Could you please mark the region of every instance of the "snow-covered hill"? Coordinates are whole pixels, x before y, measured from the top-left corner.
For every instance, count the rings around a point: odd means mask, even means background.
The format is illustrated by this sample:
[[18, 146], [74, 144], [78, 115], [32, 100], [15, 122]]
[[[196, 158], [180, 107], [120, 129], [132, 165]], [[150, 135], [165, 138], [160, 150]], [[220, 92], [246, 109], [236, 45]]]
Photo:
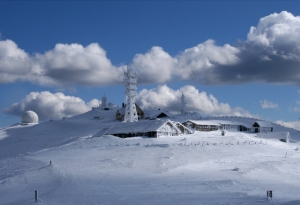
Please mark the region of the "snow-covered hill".
[[[299, 205], [300, 201], [299, 193], [300, 153], [299, 133], [295, 130], [277, 125], [273, 128], [275, 132], [290, 132], [291, 138], [295, 140], [291, 143], [284, 143], [274, 138], [260, 138], [255, 134], [250, 134], [238, 132], [228, 132], [225, 136], [221, 136], [220, 132], [197, 132], [191, 135], [155, 138], [147, 138], [139, 137], [123, 139], [111, 136], [91, 137], [103, 128], [118, 122], [114, 120], [115, 111], [93, 110], [84, 114], [60, 121], [49, 121], [30, 126], [17, 125], [0, 130], [0, 204], [56, 204], [173, 204], [282, 204]], [[273, 190], [273, 200], [266, 200], [266, 190]], [[248, 118], [226, 118], [230, 120], [247, 122]], [[38, 190], [39, 198], [38, 203], [34, 201], [34, 190]]]

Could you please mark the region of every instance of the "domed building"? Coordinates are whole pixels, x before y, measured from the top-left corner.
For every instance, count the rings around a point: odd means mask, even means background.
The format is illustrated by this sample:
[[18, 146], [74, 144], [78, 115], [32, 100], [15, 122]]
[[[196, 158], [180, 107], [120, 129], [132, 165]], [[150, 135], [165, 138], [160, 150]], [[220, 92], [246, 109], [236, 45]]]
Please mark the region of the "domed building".
[[34, 112], [30, 110], [28, 111], [26, 111], [22, 116], [22, 122], [23, 124], [34, 123], [38, 123], [38, 115]]

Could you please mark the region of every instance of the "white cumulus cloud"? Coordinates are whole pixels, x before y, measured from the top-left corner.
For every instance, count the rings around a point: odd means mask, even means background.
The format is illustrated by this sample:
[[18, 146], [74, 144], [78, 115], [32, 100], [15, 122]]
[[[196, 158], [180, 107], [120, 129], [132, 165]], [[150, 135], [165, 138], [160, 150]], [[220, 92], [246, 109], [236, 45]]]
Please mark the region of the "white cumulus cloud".
[[59, 119], [65, 116], [69, 117], [89, 111], [93, 107], [98, 105], [98, 100], [94, 99], [89, 102], [85, 102], [81, 99], [77, 97], [71, 96], [67, 96], [61, 92], [53, 93], [47, 91], [42, 92], [32, 92], [25, 96], [20, 102], [12, 104], [12, 105], [4, 109], [4, 113], [20, 116], [27, 110], [31, 110], [37, 113], [40, 120], [53, 119]]
[[18, 47], [16, 43], [10, 40], [5, 40], [1, 41], [0, 39], [0, 83], [12, 83], [10, 82], [29, 80], [29, 76], [31, 72], [32, 64], [30, 56], [24, 51]]
[[269, 50], [270, 54], [279, 55], [287, 59], [295, 59], [299, 60], [300, 56], [295, 54], [299, 53], [299, 49], [300, 42], [299, 44], [300, 32], [300, 17], [292, 14], [286, 11], [282, 11], [281, 13], [275, 13], [265, 17], [261, 18], [257, 27], [251, 27], [249, 34], [248, 32], [248, 37], [247, 41], [254, 43], [261, 46], [265, 46]]
[[238, 49], [227, 44], [223, 46], [216, 46], [214, 40], [210, 40], [191, 48], [187, 49], [176, 57], [177, 59], [176, 70], [177, 75], [181, 76], [181, 78], [185, 80], [188, 79], [194, 79], [201, 83], [217, 83], [218, 79], [218, 74], [216, 71], [217, 67], [222, 66], [226, 66], [236, 64], [239, 60], [238, 55], [239, 51]]
[[288, 122], [281, 120], [279, 120], [274, 123], [276, 123], [283, 126], [291, 128], [298, 130], [300, 130], [300, 121], [288, 121]]
[[[201, 92], [193, 86], [188, 85], [176, 90], [171, 89], [166, 85], [160, 85], [153, 89], [144, 89], [140, 91], [136, 97], [136, 103], [143, 109], [165, 109], [170, 111], [181, 112], [181, 97], [183, 92], [185, 96], [186, 106], [186, 111], [197, 111], [203, 114], [219, 116], [222, 115], [241, 116], [248, 117], [258, 117], [240, 107], [232, 108], [229, 104], [220, 102], [212, 95], [205, 92]], [[40, 120], [55, 119], [60, 119], [65, 116], [69, 117], [89, 111], [93, 107], [97, 106], [102, 102], [95, 98], [89, 102], [85, 102], [80, 97], [68, 96], [60, 92], [54, 93], [47, 91], [41, 92], [32, 92], [25, 96], [20, 102], [14, 103], [10, 106], [3, 109], [4, 113], [18, 116], [22, 116], [23, 113], [28, 110], [34, 110], [38, 115]]]
[[43, 54], [37, 53], [35, 55], [31, 56], [17, 46], [16, 43], [10, 40], [0, 41], [0, 83], [11, 83], [19, 80], [28, 81], [48, 86], [71, 86], [75, 84], [86, 85], [102, 85], [117, 84], [122, 82], [124, 66], [117, 67], [113, 65], [106, 55], [106, 51], [96, 43], [93, 43], [85, 47], [79, 44], [56, 44], [53, 50], [48, 51]]
[[175, 73], [173, 72], [176, 61], [177, 60], [173, 58], [166, 52], [160, 47], [155, 46], [150, 49], [146, 54], [138, 54], [133, 58], [132, 67], [136, 69], [136, 70], [139, 74], [139, 82], [144, 83], [163, 83], [168, 81], [171, 80], [172, 76]]
[[175, 111], [180, 112], [181, 108], [181, 97], [183, 92], [185, 96], [186, 106], [187, 111], [197, 111], [203, 114], [214, 115], [227, 115], [238, 116], [253, 117], [253, 115], [247, 111], [239, 107], [233, 108], [227, 103], [223, 103], [218, 101], [214, 96], [205, 92], [201, 92], [193, 86], [188, 85], [181, 88], [177, 90], [173, 90], [166, 85], [160, 85], [152, 90], [144, 89], [139, 92], [136, 98], [137, 104], [143, 109], [156, 109], [160, 108], [162, 109], [166, 109], [170, 111]]
[[[173, 57], [161, 47], [154, 46], [144, 54], [140, 53], [133, 56], [132, 62], [128, 63], [135, 68], [139, 76], [138, 83], [166, 83], [172, 81], [192, 81], [196, 83], [212, 85], [221, 84], [238, 84], [250, 82], [287, 83], [300, 85], [300, 77], [300, 17], [286, 11], [271, 14], [260, 19], [256, 26], [251, 27], [245, 41], [239, 41], [234, 45], [217, 45], [214, 40], [208, 40], [190, 48], [184, 50]], [[69, 44], [56, 44], [54, 48], [44, 53], [37, 53], [31, 56], [18, 47], [16, 43], [11, 40], [0, 40], [0, 83], [10, 83], [18, 81], [27, 81], [47, 86], [68, 87], [74, 85], [85, 85], [90, 86], [109, 85], [121, 83], [123, 79], [124, 66], [113, 65], [107, 57], [106, 52], [97, 42], [84, 46], [77, 43]]]
[[272, 102], [265, 99], [266, 100], [260, 101], [261, 108], [264, 109], [275, 109], [279, 108], [278, 104]]
[[122, 80], [123, 69], [118, 68], [114, 66], [106, 56], [106, 51], [100, 47], [97, 43], [93, 43], [85, 47], [79, 44], [57, 44], [54, 49], [49, 51], [42, 55], [38, 53], [35, 57], [35, 61], [41, 70], [41, 74], [50, 78], [57, 82], [59, 84], [74, 83], [84, 85], [100, 85], [113, 84], [121, 82]]
[[296, 101], [296, 106], [295, 106], [292, 108], [290, 108], [290, 111], [296, 112], [300, 112], [300, 101]]

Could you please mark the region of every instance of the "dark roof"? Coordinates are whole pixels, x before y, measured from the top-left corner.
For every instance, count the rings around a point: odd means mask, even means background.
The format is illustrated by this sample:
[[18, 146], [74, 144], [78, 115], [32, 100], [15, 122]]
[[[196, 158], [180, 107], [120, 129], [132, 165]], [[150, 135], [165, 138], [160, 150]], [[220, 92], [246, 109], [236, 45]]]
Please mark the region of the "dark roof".
[[[126, 103], [123, 108], [122, 106], [122, 108], [118, 110], [121, 115], [125, 115], [126, 107]], [[135, 103], [136, 108], [138, 108], [142, 110], [143, 111], [139, 106]]]
[[185, 122], [189, 122], [188, 121], [197, 125], [209, 125], [220, 126], [220, 124], [214, 121], [210, 120], [188, 120]]
[[131, 133], [141, 133], [150, 132], [161, 131], [159, 130], [165, 123], [169, 123], [174, 126], [177, 131], [180, 132], [176, 126], [169, 120], [163, 121], [165, 120], [140, 120], [142, 121], [132, 122], [122, 122], [115, 125], [106, 131], [105, 134], [112, 134]]
[[163, 118], [167, 117], [170, 118], [171, 118], [172, 115], [169, 113], [165, 111], [158, 111], [154, 113], [153, 112], [150, 116], [150, 119]]
[[187, 120], [195, 124], [200, 125], [211, 125], [218, 126], [225, 125], [229, 125], [242, 126], [250, 128], [252, 126], [250, 125], [249, 125], [243, 122], [234, 121], [218, 120]]
[[253, 125], [253, 127], [256, 123], [259, 127], [274, 127], [273, 123], [272, 123], [268, 121], [256, 121]]

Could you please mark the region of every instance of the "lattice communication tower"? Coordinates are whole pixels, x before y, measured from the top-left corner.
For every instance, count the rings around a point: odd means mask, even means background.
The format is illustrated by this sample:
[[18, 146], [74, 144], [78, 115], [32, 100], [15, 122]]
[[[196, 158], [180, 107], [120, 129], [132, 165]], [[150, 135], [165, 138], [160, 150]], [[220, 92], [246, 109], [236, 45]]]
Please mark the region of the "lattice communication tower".
[[127, 66], [127, 73], [125, 70], [124, 74], [125, 90], [126, 90], [125, 93], [127, 100], [126, 107], [125, 111], [124, 122], [134, 122], [138, 121], [138, 117], [135, 104], [135, 97], [137, 94], [136, 89], [137, 91], [137, 85], [136, 87], [137, 81], [137, 75], [135, 71], [131, 67]]

